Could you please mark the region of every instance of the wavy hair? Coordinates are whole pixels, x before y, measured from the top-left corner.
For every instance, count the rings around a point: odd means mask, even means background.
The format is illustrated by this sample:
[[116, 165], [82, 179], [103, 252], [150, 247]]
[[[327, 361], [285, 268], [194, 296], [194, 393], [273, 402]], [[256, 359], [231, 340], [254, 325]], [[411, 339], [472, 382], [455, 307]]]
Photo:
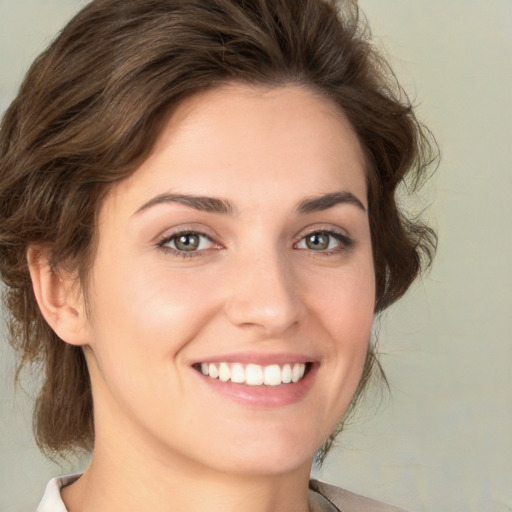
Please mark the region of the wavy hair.
[[[46, 244], [53, 269], [65, 264], [76, 270], [84, 286], [95, 255], [94, 237], [99, 206], [112, 184], [129, 176], [148, 155], [169, 116], [184, 97], [229, 82], [272, 86], [298, 84], [321, 94], [344, 112], [358, 137], [366, 157], [369, 212], [376, 281], [376, 314], [400, 298], [419, 274], [431, 262], [436, 246], [435, 233], [418, 219], [405, 216], [397, 205], [396, 189], [404, 180], [416, 187], [424, 180], [437, 151], [430, 133], [418, 122], [411, 104], [388, 65], [372, 45], [369, 31], [354, 1], [307, 0], [94, 0], [75, 16], [31, 66], [18, 94], [4, 115], [0, 130], [0, 272], [5, 285], [4, 302], [9, 316], [10, 342], [21, 355], [20, 367], [30, 362], [41, 368], [43, 382], [34, 409], [34, 427], [37, 444], [46, 453], [56, 455], [79, 449], [90, 449], [94, 441], [93, 407], [89, 377], [82, 350], [59, 339], [42, 317], [34, 297], [27, 262], [27, 248], [33, 244]], [[370, 349], [359, 388], [354, 399], [355, 405], [378, 362]], [[334, 437], [330, 437], [320, 454], [322, 460]]]

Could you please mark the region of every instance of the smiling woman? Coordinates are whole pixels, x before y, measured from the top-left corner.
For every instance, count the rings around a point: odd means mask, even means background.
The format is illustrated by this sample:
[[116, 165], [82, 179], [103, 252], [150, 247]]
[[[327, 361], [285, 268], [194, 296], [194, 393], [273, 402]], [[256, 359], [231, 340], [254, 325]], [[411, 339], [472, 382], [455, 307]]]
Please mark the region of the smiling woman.
[[186, 3], [170, 0], [95, 0], [79, 13], [33, 66], [4, 119], [1, 130], [0, 219], [1, 269], [11, 321], [11, 342], [21, 353], [23, 362], [42, 363], [46, 377], [35, 410], [36, 440], [46, 453], [57, 454], [81, 448], [92, 449], [92, 462], [83, 475], [52, 480], [39, 510], [221, 511], [398, 510], [308, 479], [315, 454], [322, 461], [347, 412], [356, 403], [376, 363], [369, 341], [374, 316], [402, 295], [434, 252], [435, 238], [428, 226], [405, 219], [396, 206], [395, 189], [408, 175], [417, 185], [431, 159], [428, 142], [407, 101], [397, 97], [358, 20], [355, 5], [317, 0], [194, 0]]
[[[82, 321], [83, 301], [72, 299], [72, 320], [52, 325], [61, 339], [83, 346], [93, 388], [96, 433], [95, 450], [101, 451], [123, 425], [123, 437], [116, 436], [117, 451], [130, 452], [139, 466], [165, 453], [165, 464], [183, 473], [183, 467], [216, 473], [282, 475], [304, 467], [303, 475], [308, 475], [312, 456], [335, 426], [355, 392], [363, 369], [374, 310], [375, 291], [369, 223], [364, 208], [341, 202], [325, 209], [303, 212], [297, 207], [312, 197], [346, 190], [366, 203], [366, 187], [362, 152], [350, 127], [341, 115], [326, 114], [325, 101], [304, 89], [292, 86], [261, 90], [245, 85], [226, 85], [196, 95], [180, 103], [149, 156], [133, 174], [113, 186], [100, 208], [97, 246], [87, 293], [91, 313]], [[70, 296], [58, 279], [54, 288], [44, 258], [33, 258], [32, 276], [41, 309], [47, 318], [60, 315], [51, 301], [52, 296]], [[186, 197], [202, 195], [218, 204], [229, 205], [229, 212], [200, 208], [201, 201], [185, 204], [151, 199], [173, 190]], [[79, 483], [85, 485], [87, 473]]]

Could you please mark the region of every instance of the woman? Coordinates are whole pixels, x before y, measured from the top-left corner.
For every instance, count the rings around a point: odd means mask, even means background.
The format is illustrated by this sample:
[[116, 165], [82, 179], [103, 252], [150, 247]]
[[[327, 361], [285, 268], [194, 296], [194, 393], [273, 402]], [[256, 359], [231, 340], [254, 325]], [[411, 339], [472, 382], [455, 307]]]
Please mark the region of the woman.
[[36, 440], [48, 455], [92, 449], [92, 462], [84, 474], [51, 481], [38, 511], [242, 510], [247, 511], [398, 510], [308, 479], [315, 454], [321, 461], [340, 428], [340, 419], [356, 402], [376, 364], [369, 342], [373, 317], [403, 295], [433, 253], [435, 238], [430, 228], [402, 216], [395, 203], [395, 189], [405, 178], [417, 185], [431, 159], [428, 142], [410, 107], [359, 25], [356, 5], [318, 0], [94, 0], [68, 24], [50, 48], [36, 60], [3, 121], [1, 132], [1, 268], [11, 320], [11, 343], [21, 351], [22, 362], [43, 364], [45, 379], [35, 409]]

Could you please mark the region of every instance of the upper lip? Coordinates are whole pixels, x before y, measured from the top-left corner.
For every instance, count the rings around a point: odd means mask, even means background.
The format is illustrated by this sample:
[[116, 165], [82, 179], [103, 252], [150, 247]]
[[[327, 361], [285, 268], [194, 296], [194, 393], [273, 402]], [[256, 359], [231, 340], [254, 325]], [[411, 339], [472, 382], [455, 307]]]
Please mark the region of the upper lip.
[[309, 355], [293, 353], [291, 352], [268, 353], [246, 352], [240, 352], [238, 353], [222, 354], [206, 357], [203, 359], [194, 360], [192, 364], [205, 363], [217, 363], [222, 362], [231, 363], [254, 364], [265, 366], [275, 364], [283, 365], [293, 363], [310, 363], [315, 362], [315, 358]]

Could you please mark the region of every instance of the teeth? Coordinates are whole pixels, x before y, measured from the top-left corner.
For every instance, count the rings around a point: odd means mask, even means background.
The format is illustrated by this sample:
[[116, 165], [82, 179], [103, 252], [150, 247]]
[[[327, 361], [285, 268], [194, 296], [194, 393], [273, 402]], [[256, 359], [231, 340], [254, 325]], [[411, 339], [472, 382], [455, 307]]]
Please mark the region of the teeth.
[[281, 384], [282, 380], [282, 374], [281, 369], [278, 364], [264, 367], [264, 385], [275, 386]]
[[281, 379], [283, 383], [290, 383], [292, 380], [292, 368], [290, 364], [285, 364], [282, 370]]
[[214, 378], [218, 378], [219, 376], [219, 372], [217, 366], [214, 364], [209, 364], [208, 369], [208, 373], [210, 377]]
[[224, 382], [230, 381], [234, 383], [245, 384], [251, 386], [276, 386], [283, 384], [295, 383], [299, 381], [304, 377], [306, 367], [305, 363], [285, 364], [282, 366], [276, 364], [265, 366], [254, 364], [249, 364], [245, 367], [239, 363], [231, 364], [224, 362], [218, 363], [201, 363], [200, 368], [202, 374]]
[[304, 373], [304, 369], [303, 367], [302, 369], [300, 365], [294, 365], [292, 369], [292, 382], [295, 383], [297, 382], [303, 377]]
[[235, 383], [244, 383], [245, 381], [245, 371], [242, 365], [238, 363], [237, 363], [232, 366], [231, 371], [231, 381]]
[[263, 370], [261, 366], [253, 364], [249, 364], [246, 368], [246, 372], [245, 382], [247, 385], [254, 386], [263, 385]]
[[230, 380], [231, 374], [229, 367], [226, 363], [221, 363], [219, 369], [219, 380], [225, 382], [229, 380]]

